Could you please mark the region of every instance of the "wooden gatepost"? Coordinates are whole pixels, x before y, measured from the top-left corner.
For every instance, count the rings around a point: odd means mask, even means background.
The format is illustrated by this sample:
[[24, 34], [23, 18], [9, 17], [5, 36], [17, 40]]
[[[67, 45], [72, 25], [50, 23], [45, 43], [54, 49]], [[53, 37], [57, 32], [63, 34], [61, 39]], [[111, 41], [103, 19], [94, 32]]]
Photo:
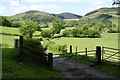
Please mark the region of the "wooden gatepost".
[[23, 54], [23, 36], [20, 36], [19, 39], [19, 50], [20, 60], [22, 60]]
[[100, 46], [96, 46], [96, 62], [97, 64], [101, 64], [102, 63], [101, 60], [101, 47]]

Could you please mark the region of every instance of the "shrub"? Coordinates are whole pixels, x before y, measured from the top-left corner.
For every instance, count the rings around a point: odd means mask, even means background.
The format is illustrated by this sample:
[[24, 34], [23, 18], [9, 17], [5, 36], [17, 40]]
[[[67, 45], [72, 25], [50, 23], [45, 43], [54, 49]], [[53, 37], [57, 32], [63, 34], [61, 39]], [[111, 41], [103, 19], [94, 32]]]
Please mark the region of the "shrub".
[[96, 38], [101, 37], [100, 33], [98, 31], [91, 28], [89, 28], [86, 32], [86, 37], [92, 38]]
[[24, 39], [24, 46], [29, 47], [31, 48], [39, 51], [42, 52], [44, 51], [44, 49], [40, 42], [41, 41], [43, 40], [39, 39]]
[[60, 23], [57, 23], [55, 22], [52, 27], [52, 30], [53, 34], [57, 34], [61, 32], [60, 31], [65, 27]]
[[26, 22], [25, 20], [24, 24], [23, 22], [20, 28], [20, 32], [24, 37], [28, 38], [32, 38], [33, 34], [37, 29], [38, 26], [40, 26], [36, 23], [32, 21], [27, 20]]
[[63, 36], [61, 34], [57, 34], [52, 37], [53, 38], [59, 38]]
[[44, 30], [42, 31], [41, 32], [41, 36], [44, 37], [48, 37], [48, 38], [52, 37], [52, 31], [50, 30]]
[[80, 36], [79, 31], [78, 29], [72, 29], [71, 31], [71, 35], [74, 37], [79, 37]]
[[69, 37], [70, 35], [70, 29], [65, 29], [61, 31], [62, 36]]
[[46, 48], [50, 51], [59, 53], [63, 53], [67, 52], [67, 46], [65, 45], [57, 44], [53, 41], [48, 41], [46, 44]]

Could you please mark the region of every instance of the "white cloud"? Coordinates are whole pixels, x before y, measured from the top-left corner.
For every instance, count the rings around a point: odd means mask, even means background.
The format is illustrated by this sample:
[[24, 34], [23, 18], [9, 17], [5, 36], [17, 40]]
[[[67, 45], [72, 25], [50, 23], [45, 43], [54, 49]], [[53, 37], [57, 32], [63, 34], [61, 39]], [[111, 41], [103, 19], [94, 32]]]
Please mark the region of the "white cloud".
[[10, 2], [10, 6], [20, 6], [19, 2], [15, 0], [11, 0]]
[[23, 0], [26, 2], [81, 2], [83, 0]]
[[37, 10], [51, 13], [53, 12], [53, 13], [57, 11], [61, 11], [60, 12], [65, 9], [64, 8], [64, 7], [52, 4], [47, 4], [49, 5], [37, 5], [25, 6], [11, 7], [11, 10], [10, 10], [12, 14], [15, 14], [27, 11], [32, 10]]
[[0, 6], [0, 15], [1, 15], [5, 14], [5, 12], [7, 8], [4, 6]]
[[[15, 1], [28, 2], [93, 2], [97, 0], [17, 0]], [[0, 0], [2, 2], [9, 2], [14, 0]], [[114, 0], [100, 0], [98, 1], [102, 1], [109, 2]]]

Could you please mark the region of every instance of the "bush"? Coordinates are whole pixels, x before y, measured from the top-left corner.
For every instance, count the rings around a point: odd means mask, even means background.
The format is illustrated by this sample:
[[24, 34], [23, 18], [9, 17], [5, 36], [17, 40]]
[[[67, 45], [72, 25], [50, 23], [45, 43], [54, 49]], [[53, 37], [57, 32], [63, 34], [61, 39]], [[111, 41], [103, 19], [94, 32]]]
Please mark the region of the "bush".
[[70, 35], [70, 29], [63, 29], [65, 30], [61, 30], [61, 32], [62, 36], [69, 37]]
[[28, 38], [32, 38], [33, 34], [37, 29], [38, 26], [40, 26], [36, 23], [32, 21], [27, 20], [27, 22], [26, 20], [23, 24], [22, 22], [20, 29], [19, 27], [20, 31], [20, 32], [24, 37]]
[[97, 31], [91, 28], [90, 28], [85, 32], [86, 36], [86, 37], [93, 38], [97, 38], [101, 37], [100, 33]]
[[52, 37], [52, 31], [50, 30], [44, 30], [42, 31], [41, 32], [41, 36], [44, 37], [48, 37], [48, 38]]
[[57, 34], [52, 37], [53, 38], [59, 38], [63, 36], [61, 34]]
[[46, 44], [46, 48], [50, 51], [59, 53], [63, 53], [67, 52], [67, 46], [65, 45], [57, 44], [53, 41], [48, 41]]
[[80, 36], [79, 31], [78, 29], [72, 29], [71, 31], [71, 35], [74, 37], [79, 37]]
[[64, 27], [61, 23], [57, 23], [55, 22], [52, 27], [52, 30], [53, 34], [59, 34], [62, 29], [64, 29]]
[[39, 51], [42, 52], [44, 51], [44, 49], [40, 42], [41, 41], [43, 40], [39, 39], [24, 39], [24, 46], [29, 47], [31, 48]]

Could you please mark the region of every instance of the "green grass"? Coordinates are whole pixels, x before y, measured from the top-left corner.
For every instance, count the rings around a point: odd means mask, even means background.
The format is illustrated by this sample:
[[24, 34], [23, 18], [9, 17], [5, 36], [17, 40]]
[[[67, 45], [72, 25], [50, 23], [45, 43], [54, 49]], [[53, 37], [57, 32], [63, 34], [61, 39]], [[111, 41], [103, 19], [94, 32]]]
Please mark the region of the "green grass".
[[[15, 56], [18, 55], [18, 51], [19, 53], [18, 49], [13, 48], [14, 46], [14, 39], [18, 39], [20, 37], [16, 36], [0, 35], [1, 40], [2, 38], [2, 42], [0, 42], [1, 45], [2, 43], [2, 48], [1, 47], [0, 49], [2, 49], [2, 76], [4, 78], [63, 78], [63, 77], [57, 70], [53, 69], [45, 68], [41, 66], [36, 64], [36, 65], [31, 63], [25, 62], [20, 62], [16, 60]], [[11, 34], [19, 34], [18, 31], [18, 29], [16, 28], [12, 28], [4, 27], [3, 30], [4, 28], [3, 32], [7, 33], [9, 32]], [[40, 34], [39, 33], [39, 32], [35, 34], [36, 35]], [[8, 32], [10, 31], [8, 30], [14, 30], [12, 31]], [[0, 54], [1, 56], [1, 52]]]
[[9, 48], [14, 46], [14, 39], [18, 39], [20, 37], [16, 36], [10, 36], [4, 35], [0, 35], [0, 36], [2, 39], [2, 46], [5, 47], [9, 47]]
[[55, 41], [57, 43], [62, 44], [66, 44], [68, 48], [68, 52], [69, 50], [69, 46], [72, 45], [73, 46], [73, 50], [75, 53], [75, 47], [77, 46], [78, 47], [78, 51], [84, 51], [86, 47], [87, 48], [89, 49], [87, 50], [95, 50], [96, 48], [96, 46], [102, 46], [109, 47], [118, 48], [118, 33], [106, 33], [102, 34], [102, 37], [100, 38], [79, 38], [67, 37], [63, 37], [58, 40], [59, 39], [52, 40]]
[[[19, 28], [8, 27], [4, 27], [0, 26], [1, 27], [2, 27], [1, 33], [3, 33], [14, 34], [18, 34], [19, 35], [20, 34], [19, 29]], [[33, 35], [40, 35], [40, 31], [36, 31]]]
[[2, 27], [2, 33], [6, 33], [13, 34], [19, 34], [19, 28], [7, 27]]
[[3, 70], [2, 77], [5, 78], [62, 78], [62, 75], [59, 74], [57, 70], [45, 68], [38, 65], [33, 64], [25, 62], [19, 62], [15, 59], [15, 55], [18, 54], [18, 49], [12, 48], [2, 48], [2, 53], [3, 63], [2, 67], [3, 65], [2, 72]]

